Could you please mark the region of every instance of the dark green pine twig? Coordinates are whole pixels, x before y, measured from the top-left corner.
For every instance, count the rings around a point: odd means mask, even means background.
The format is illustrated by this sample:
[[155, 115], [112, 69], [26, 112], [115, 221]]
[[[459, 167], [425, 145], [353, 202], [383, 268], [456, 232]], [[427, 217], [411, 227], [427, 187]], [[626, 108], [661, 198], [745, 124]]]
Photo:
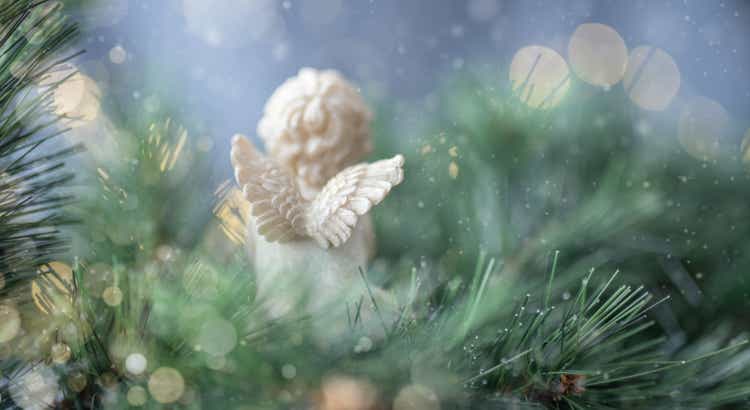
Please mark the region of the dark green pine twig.
[[[77, 34], [77, 28], [61, 15], [60, 6], [48, 1], [30, 0], [0, 0], [0, 274], [6, 286], [0, 287], [0, 305], [13, 295], [30, 298], [27, 288], [31, 280], [39, 276], [38, 267], [49, 262], [64, 251], [67, 243], [60, 233], [60, 226], [71, 222], [62, 211], [62, 207], [74, 199], [62, 189], [73, 176], [64, 166], [64, 160], [79, 148], [60, 148], [61, 144], [51, 144], [65, 129], [59, 125], [60, 117], [53, 113], [53, 92], [59, 82], [41, 85], [40, 80], [58, 65], [67, 61], [77, 54], [63, 55]], [[10, 382], [0, 389], [0, 407], [9, 406], [9, 396], [4, 389], [13, 384], [13, 378], [22, 375], [35, 365], [35, 361], [19, 361], [11, 357], [0, 361], [0, 374], [10, 378]], [[41, 281], [40, 304], [49, 303], [47, 293], [52, 288], [50, 282]]]

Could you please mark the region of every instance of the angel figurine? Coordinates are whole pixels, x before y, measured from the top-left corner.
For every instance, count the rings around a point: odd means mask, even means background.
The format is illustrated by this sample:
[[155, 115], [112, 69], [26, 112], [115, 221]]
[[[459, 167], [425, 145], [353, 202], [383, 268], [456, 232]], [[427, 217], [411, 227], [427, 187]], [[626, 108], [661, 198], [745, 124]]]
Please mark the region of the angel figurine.
[[[372, 150], [369, 124], [373, 116], [356, 89], [337, 72], [305, 68], [277, 88], [267, 103], [257, 131], [266, 146], [267, 156], [259, 152], [247, 138], [237, 134], [232, 141], [231, 159], [236, 180], [251, 207], [247, 246], [256, 271], [258, 296], [265, 304], [272, 316], [278, 316], [301, 304], [311, 311], [329, 304], [341, 304], [352, 295], [369, 306], [370, 293], [384, 305], [388, 305], [389, 294], [371, 285], [367, 295], [362, 295], [364, 282], [358, 270], [365, 269], [375, 250], [374, 233], [369, 211], [383, 200], [394, 186], [402, 183], [404, 158], [400, 155], [371, 163], [357, 163]], [[356, 313], [366, 315], [367, 308]]]

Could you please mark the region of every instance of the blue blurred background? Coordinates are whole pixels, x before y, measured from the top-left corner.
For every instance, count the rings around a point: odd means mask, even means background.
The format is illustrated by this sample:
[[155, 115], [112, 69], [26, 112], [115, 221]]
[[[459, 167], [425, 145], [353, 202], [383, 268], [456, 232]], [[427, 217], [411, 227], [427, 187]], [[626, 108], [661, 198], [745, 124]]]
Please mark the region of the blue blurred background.
[[[369, 100], [396, 104], [400, 101], [418, 102], [433, 98], [441, 77], [454, 72], [481, 68], [485, 72], [497, 72], [497, 86], [508, 85], [507, 69], [514, 54], [523, 46], [534, 44], [548, 46], [567, 58], [568, 39], [579, 24], [590, 22], [605, 23], [619, 32], [630, 50], [644, 44], [664, 49], [674, 58], [682, 77], [679, 95], [663, 115], [676, 115], [681, 100], [700, 94], [719, 102], [742, 131], [748, 128], [747, 114], [750, 110], [750, 3], [746, 1], [660, 1], [650, 0], [608, 1], [400, 0], [167, 0], [159, 2], [138, 0], [104, 0], [87, 4], [76, 11], [74, 16], [83, 23], [83, 44], [87, 51], [78, 65], [101, 85], [104, 100], [132, 116], [147, 115], [166, 110], [175, 115], [221, 159], [226, 159], [229, 137], [237, 131], [253, 135], [265, 101], [279, 84], [305, 66], [336, 69], [360, 84]], [[228, 161], [220, 168], [228, 175]]]

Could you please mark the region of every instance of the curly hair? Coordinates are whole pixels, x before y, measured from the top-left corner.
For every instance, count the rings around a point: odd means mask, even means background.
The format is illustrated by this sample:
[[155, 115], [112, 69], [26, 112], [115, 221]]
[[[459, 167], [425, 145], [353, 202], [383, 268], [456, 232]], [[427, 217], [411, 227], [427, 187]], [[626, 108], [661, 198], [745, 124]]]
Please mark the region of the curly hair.
[[311, 68], [302, 68], [298, 75], [287, 80], [277, 89], [266, 104], [263, 117], [258, 124], [258, 133], [265, 143], [268, 153], [281, 165], [294, 174], [304, 196], [313, 196], [320, 191], [327, 181], [346, 167], [357, 163], [372, 150], [370, 135], [370, 125], [372, 114], [357, 89], [334, 70], [319, 71]]

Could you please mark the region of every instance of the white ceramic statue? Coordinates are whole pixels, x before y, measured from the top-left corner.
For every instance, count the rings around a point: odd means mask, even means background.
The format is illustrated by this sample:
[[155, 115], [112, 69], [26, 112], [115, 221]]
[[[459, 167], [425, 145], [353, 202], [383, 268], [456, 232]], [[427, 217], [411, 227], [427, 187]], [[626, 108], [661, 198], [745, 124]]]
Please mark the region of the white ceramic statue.
[[[373, 228], [368, 212], [385, 198], [392, 188], [402, 182], [404, 157], [400, 155], [372, 163], [357, 163], [371, 151], [370, 130], [371, 113], [356, 89], [335, 71], [321, 71], [305, 68], [278, 88], [267, 103], [257, 131], [265, 144], [268, 156], [261, 154], [247, 138], [237, 134], [232, 141], [231, 159], [236, 180], [251, 206], [247, 245], [257, 276], [258, 296], [271, 315], [280, 316], [296, 306], [315, 314], [327, 307], [339, 312], [358, 312], [365, 325], [371, 327], [374, 321], [391, 322], [393, 303], [387, 293], [373, 286], [368, 292], [358, 270], [365, 270], [376, 249]], [[373, 312], [371, 292], [381, 312]]]

